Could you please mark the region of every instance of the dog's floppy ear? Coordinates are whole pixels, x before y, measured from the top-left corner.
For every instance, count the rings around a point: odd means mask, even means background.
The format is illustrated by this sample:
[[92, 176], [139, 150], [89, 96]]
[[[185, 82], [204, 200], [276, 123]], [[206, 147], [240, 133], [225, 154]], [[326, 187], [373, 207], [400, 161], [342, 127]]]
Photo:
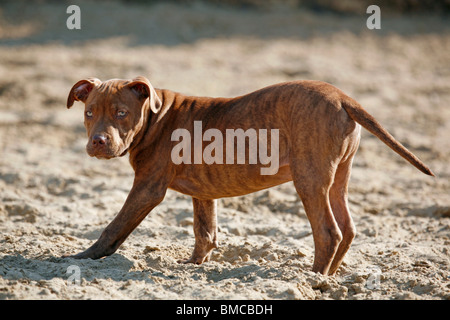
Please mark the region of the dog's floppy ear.
[[94, 87], [102, 83], [99, 79], [95, 78], [89, 78], [87, 79], [81, 80], [76, 83], [72, 88], [69, 94], [67, 101], [67, 108], [69, 108], [73, 105], [74, 101], [79, 101], [86, 102], [87, 98]]
[[162, 103], [156, 92], [151, 84], [148, 79], [142, 76], [138, 76], [131, 81], [128, 86], [137, 97], [144, 100], [149, 98], [149, 102], [152, 112], [158, 113], [161, 108]]

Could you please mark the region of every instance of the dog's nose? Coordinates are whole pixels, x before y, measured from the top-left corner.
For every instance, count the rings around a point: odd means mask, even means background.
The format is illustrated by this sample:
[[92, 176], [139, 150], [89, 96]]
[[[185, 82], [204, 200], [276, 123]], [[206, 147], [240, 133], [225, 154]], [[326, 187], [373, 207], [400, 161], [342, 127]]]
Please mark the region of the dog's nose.
[[96, 134], [98, 135], [94, 135], [92, 141], [93, 146], [98, 147], [103, 146], [107, 144], [107, 140], [109, 140], [104, 135]]

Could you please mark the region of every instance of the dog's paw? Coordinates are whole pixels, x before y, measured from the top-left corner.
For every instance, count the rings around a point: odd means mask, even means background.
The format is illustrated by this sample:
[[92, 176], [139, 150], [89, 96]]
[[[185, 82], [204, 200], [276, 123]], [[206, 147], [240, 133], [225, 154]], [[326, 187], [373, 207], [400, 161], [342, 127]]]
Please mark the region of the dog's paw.
[[199, 265], [203, 263], [204, 262], [209, 261], [209, 256], [205, 257], [196, 257], [192, 256], [192, 257], [186, 260], [178, 260], [177, 262], [181, 264], [195, 264]]

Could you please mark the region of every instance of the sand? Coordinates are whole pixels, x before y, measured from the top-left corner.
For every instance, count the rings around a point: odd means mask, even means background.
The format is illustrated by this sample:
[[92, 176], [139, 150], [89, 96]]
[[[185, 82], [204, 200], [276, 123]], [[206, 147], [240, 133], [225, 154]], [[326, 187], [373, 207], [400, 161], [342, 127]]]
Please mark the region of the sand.
[[[0, 299], [398, 299], [450, 299], [450, 107], [450, 37], [448, 20], [436, 13], [382, 15], [382, 30], [368, 30], [365, 25], [367, 14], [345, 16], [302, 9], [246, 10], [209, 6], [199, 3], [181, 6], [174, 4], [134, 5], [81, 2], [82, 30], [67, 30], [65, 7], [55, 2], [32, 5], [24, 2], [2, 4], [0, 17]], [[65, 106], [68, 91], [76, 81], [91, 76], [104, 80], [112, 78], [132, 78], [138, 75], [148, 76], [154, 86], [194, 95], [236, 96], [279, 82], [297, 79], [315, 79], [330, 82], [356, 99], [398, 139], [430, 166], [438, 177], [432, 178], [419, 172], [369, 133], [363, 130], [361, 146], [355, 158], [350, 188], [350, 206], [357, 229], [357, 235], [337, 275], [331, 278], [311, 272], [314, 252], [311, 230], [301, 202], [291, 183], [242, 197], [219, 199], [219, 248], [213, 252], [212, 261], [199, 265], [179, 265], [176, 260], [189, 258], [194, 242], [191, 198], [169, 190], [164, 201], [152, 211], [115, 254], [100, 260], [77, 260], [61, 256], [79, 252], [90, 246], [121, 208], [132, 185], [133, 173], [126, 157], [105, 161], [90, 158], [85, 152], [86, 136], [83, 125], [83, 107], [80, 102], [68, 111]]]

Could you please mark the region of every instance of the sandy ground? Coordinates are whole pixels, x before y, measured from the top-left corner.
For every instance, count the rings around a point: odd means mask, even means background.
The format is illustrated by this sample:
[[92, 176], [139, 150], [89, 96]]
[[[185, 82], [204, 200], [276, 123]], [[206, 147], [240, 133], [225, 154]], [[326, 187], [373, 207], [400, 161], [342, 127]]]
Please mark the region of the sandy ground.
[[[122, 4], [82, 3], [82, 30], [67, 31], [65, 7], [55, 3], [36, 6], [16, 2], [0, 8], [0, 299], [450, 299], [449, 247], [450, 243], [450, 21], [437, 15], [383, 16], [381, 31], [370, 31], [365, 26], [366, 14], [345, 17], [301, 10], [252, 11], [210, 7], [198, 4], [182, 7], [171, 4], [126, 7]], [[438, 178], [426, 177], [365, 131], [355, 160], [350, 189], [350, 204], [358, 234], [336, 277], [325, 277], [311, 272], [314, 250], [310, 227], [300, 200], [291, 183], [243, 197], [219, 200], [220, 248], [213, 253], [212, 261], [199, 266], [177, 264], [177, 259], [189, 257], [194, 244], [191, 198], [169, 190], [163, 203], [153, 210], [114, 255], [96, 261], [65, 258], [61, 255], [76, 253], [90, 246], [121, 208], [133, 181], [133, 173], [126, 157], [107, 161], [92, 159], [86, 153], [82, 103], [67, 111], [65, 103], [68, 92], [76, 81], [93, 75], [103, 80], [111, 78], [131, 78], [138, 75], [146, 75], [155, 86], [195, 95], [235, 96], [278, 82], [296, 79], [318, 79], [332, 83], [356, 99], [400, 140], [431, 167]]]

